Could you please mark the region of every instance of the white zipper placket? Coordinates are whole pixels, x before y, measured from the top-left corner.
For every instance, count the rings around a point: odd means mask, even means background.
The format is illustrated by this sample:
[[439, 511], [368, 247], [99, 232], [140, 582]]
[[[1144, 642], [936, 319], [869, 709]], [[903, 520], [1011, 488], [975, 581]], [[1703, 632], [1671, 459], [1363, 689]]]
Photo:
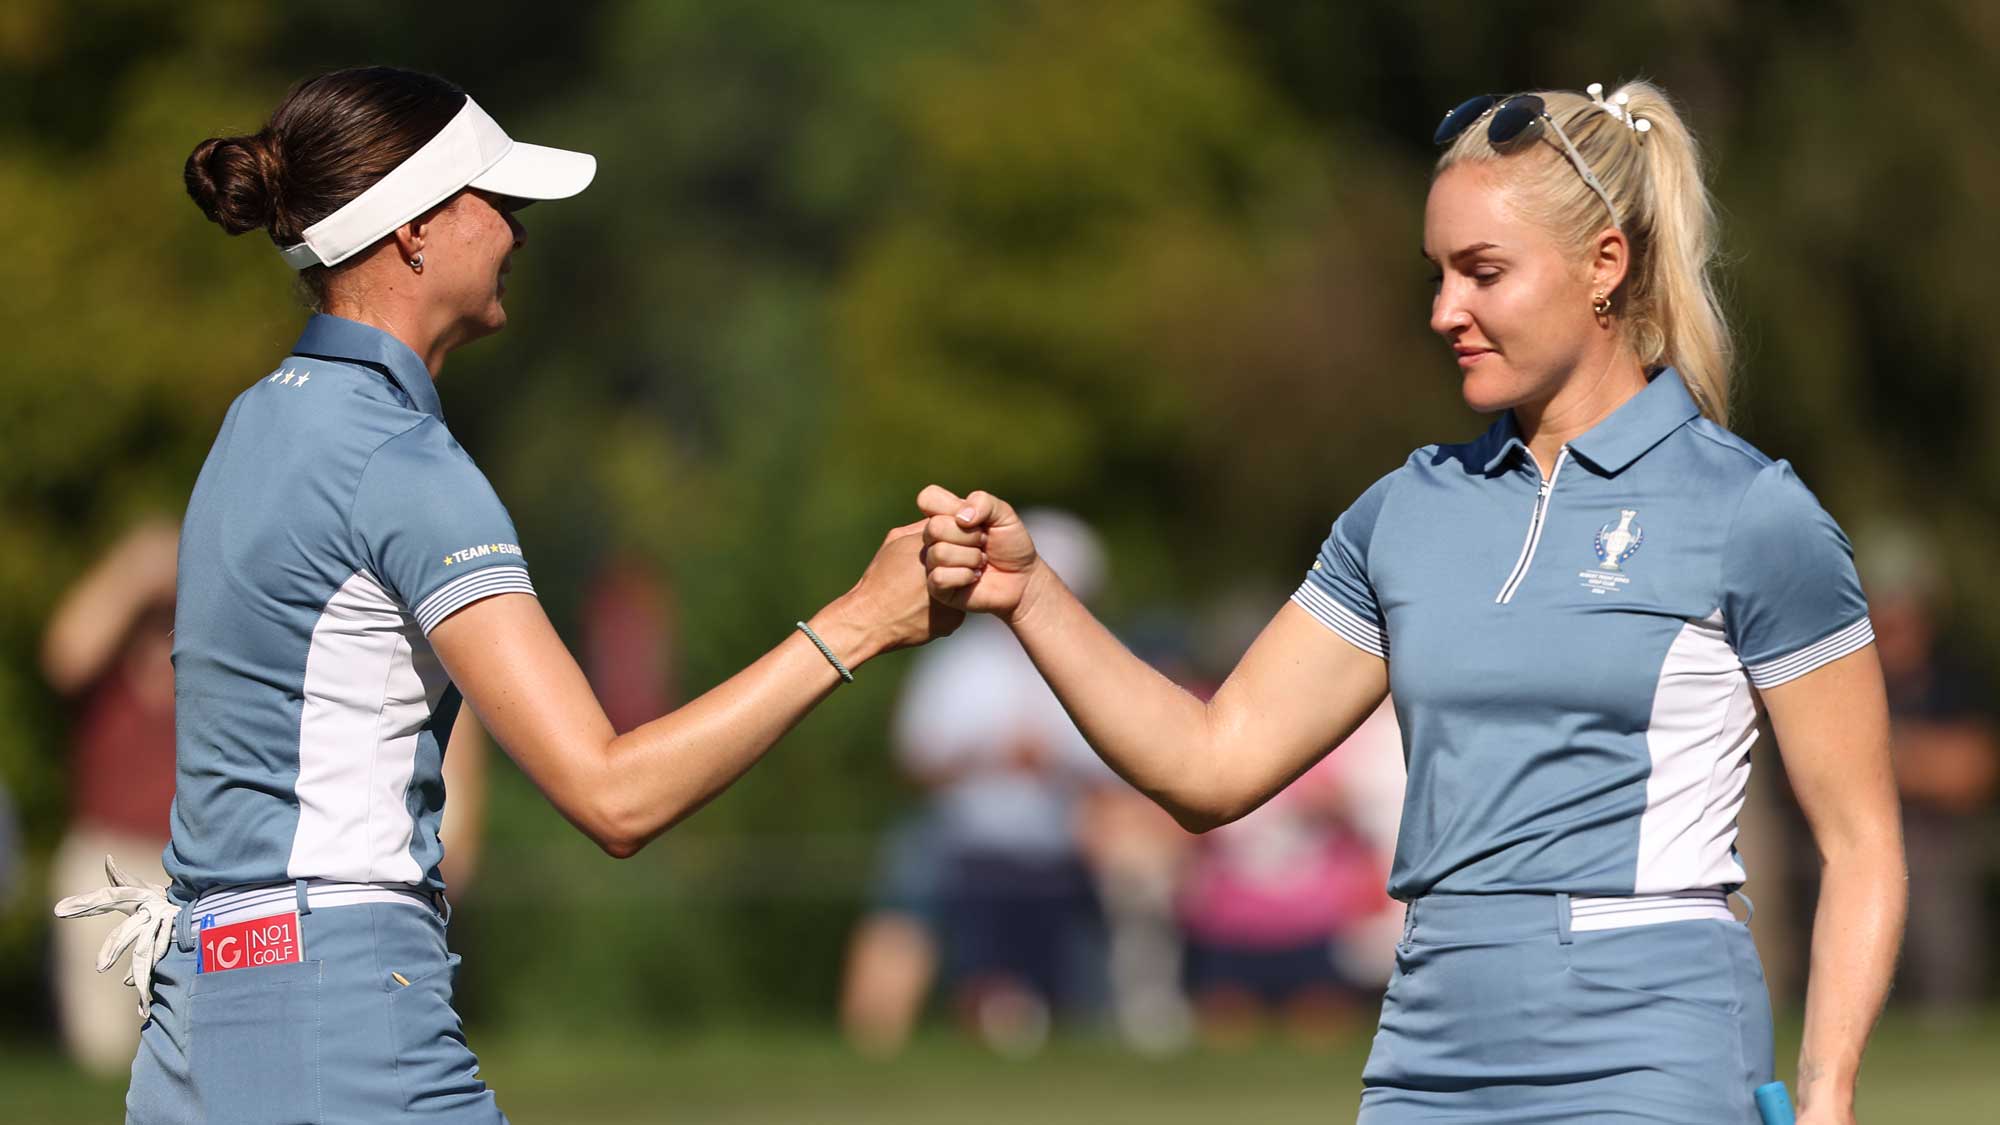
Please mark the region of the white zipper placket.
[[[1567, 457], [1567, 445], [1559, 450], [1558, 458], [1549, 476], [1540, 485], [1526, 539], [1517, 563], [1495, 599], [1498, 604], [1509, 603], [1529, 570], [1544, 527], [1546, 512], [1553, 488]], [[1529, 460], [1533, 465], [1533, 459], [1531, 454]]]

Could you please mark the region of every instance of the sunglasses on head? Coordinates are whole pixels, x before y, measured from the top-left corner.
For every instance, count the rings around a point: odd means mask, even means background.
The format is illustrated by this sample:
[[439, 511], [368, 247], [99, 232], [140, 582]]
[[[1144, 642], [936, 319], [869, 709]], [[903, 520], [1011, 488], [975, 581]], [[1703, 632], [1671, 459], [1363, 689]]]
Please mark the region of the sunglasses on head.
[[1540, 123], [1549, 128], [1560, 141], [1567, 157], [1586, 183], [1602, 200], [1611, 216], [1613, 227], [1619, 227], [1618, 212], [1607, 191], [1592, 172], [1563, 129], [1547, 111], [1544, 99], [1535, 94], [1520, 94], [1501, 100], [1491, 95], [1481, 95], [1467, 100], [1446, 114], [1434, 134], [1434, 144], [1449, 144], [1480, 120], [1490, 118], [1486, 138], [1498, 150], [1521, 138], [1532, 127]]

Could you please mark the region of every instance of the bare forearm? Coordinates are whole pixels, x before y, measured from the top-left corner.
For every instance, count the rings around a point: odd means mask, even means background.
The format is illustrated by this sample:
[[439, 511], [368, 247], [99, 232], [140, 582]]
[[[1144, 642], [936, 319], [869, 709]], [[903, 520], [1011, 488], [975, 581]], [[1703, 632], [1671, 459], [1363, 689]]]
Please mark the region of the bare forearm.
[[1041, 569], [1033, 592], [1010, 623], [1022, 645], [1088, 741], [1114, 770], [1189, 827], [1204, 827], [1215, 818], [1215, 787], [1203, 781], [1202, 765], [1214, 759], [1208, 706], [1132, 655], [1046, 567]]
[[[808, 637], [795, 631], [748, 668], [686, 706], [624, 735], [617, 735], [583, 674], [532, 595], [507, 592], [482, 599], [437, 623], [430, 633], [432, 647], [485, 726], [558, 809], [611, 855], [626, 856], [695, 810], [744, 772], [840, 682], [835, 669]], [[917, 524], [891, 531], [855, 586], [811, 618], [813, 628], [850, 670], [881, 653], [950, 633], [963, 615], [936, 605], [926, 592]]]
[[[738, 674], [678, 709], [611, 740], [603, 755], [602, 791], [610, 795], [610, 813], [618, 842], [633, 851], [703, 806], [744, 774], [819, 702], [842, 683], [836, 671], [804, 633], [797, 631]], [[841, 622], [829, 608], [809, 623], [852, 670], [879, 653], [878, 641]]]
[[45, 676], [58, 691], [71, 694], [87, 684], [110, 664], [124, 631], [132, 621], [138, 599], [115, 567], [100, 564], [72, 589], [52, 615], [44, 637], [41, 660]]
[[945, 603], [1005, 619], [1090, 744], [1112, 768], [1195, 832], [1227, 822], [1260, 805], [1347, 737], [1378, 705], [1388, 690], [1385, 659], [1345, 642], [1293, 603], [1283, 605], [1210, 700], [1197, 700], [1130, 654], [1039, 559], [1022, 520], [1009, 505], [982, 491], [963, 499], [935, 484], [919, 494], [928, 581], [933, 596]]
[[146, 524], [131, 532], [88, 570], [64, 596], [51, 615], [43, 640], [42, 665], [46, 678], [59, 691], [71, 694], [103, 671], [138, 612], [153, 599], [173, 600], [176, 535], [170, 524]]
[[1903, 930], [1906, 906], [1906, 880], [1900, 847], [1893, 844], [1871, 852], [1830, 859], [1824, 864], [1821, 891], [1814, 924], [1804, 1032], [1798, 1070], [1801, 1109], [1821, 1104], [1844, 1106], [1851, 1102], [1865, 1043], [1886, 999]]

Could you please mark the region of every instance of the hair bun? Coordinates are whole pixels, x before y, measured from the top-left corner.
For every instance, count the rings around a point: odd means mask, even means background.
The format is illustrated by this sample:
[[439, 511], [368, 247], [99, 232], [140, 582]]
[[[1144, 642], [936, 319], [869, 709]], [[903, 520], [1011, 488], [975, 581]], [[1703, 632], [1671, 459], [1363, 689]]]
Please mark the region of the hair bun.
[[231, 236], [258, 229], [274, 230], [280, 212], [279, 189], [282, 166], [268, 131], [252, 135], [207, 139], [196, 147], [186, 162], [184, 175], [187, 192], [207, 218], [221, 226]]

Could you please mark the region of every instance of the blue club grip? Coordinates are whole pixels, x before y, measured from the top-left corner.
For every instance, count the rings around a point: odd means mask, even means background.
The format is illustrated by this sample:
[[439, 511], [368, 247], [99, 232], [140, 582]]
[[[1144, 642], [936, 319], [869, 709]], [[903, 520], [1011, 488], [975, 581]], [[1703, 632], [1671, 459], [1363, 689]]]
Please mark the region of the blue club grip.
[[1758, 1087], [1753, 1094], [1763, 1125], [1795, 1125], [1795, 1115], [1785, 1085], [1779, 1080]]

